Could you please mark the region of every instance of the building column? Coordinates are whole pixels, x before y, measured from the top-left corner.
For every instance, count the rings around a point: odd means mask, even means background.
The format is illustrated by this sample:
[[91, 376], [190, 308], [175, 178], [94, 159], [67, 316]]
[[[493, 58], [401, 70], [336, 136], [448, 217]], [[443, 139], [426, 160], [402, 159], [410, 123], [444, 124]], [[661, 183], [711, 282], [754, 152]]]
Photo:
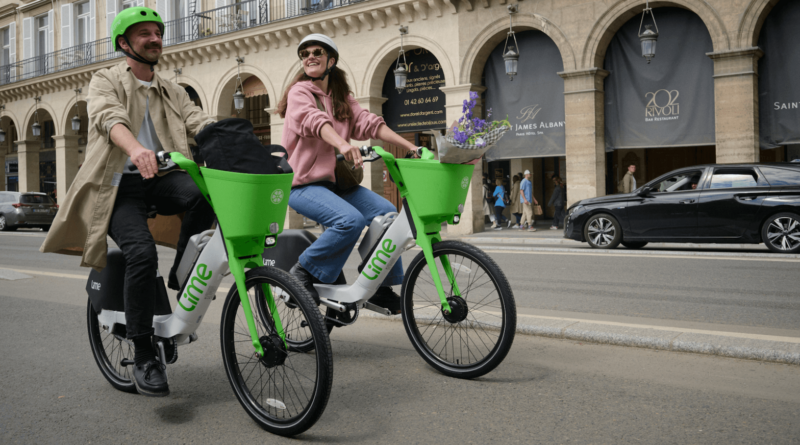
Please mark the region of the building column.
[[55, 142], [56, 166], [56, 179], [57, 183], [56, 190], [59, 197], [64, 197], [72, 183], [78, 170], [79, 163], [79, 147], [78, 142], [80, 135], [58, 135], [53, 137]]
[[564, 80], [566, 131], [566, 157], [568, 182], [567, 187], [568, 206], [579, 200], [605, 195], [606, 156], [604, 134], [604, 78], [610, 73], [598, 68], [558, 73]]
[[39, 156], [41, 140], [20, 140], [16, 142], [18, 148], [19, 192], [40, 192], [40, 187], [39, 179], [40, 175]]
[[6, 146], [0, 145], [0, 191], [6, 191], [6, 150], [7, 150]]
[[[371, 190], [381, 196], [384, 196], [383, 183], [383, 177], [384, 163], [380, 161], [364, 164], [364, 178], [360, 185]], [[382, 105], [389, 99], [382, 97], [376, 97], [367, 96], [355, 98], [362, 108], [378, 116], [382, 116]], [[368, 145], [369, 146], [383, 145], [383, 141], [370, 139], [371, 140], [363, 141], [350, 140], [351, 144], [358, 146]]]
[[[282, 132], [284, 123], [284, 119], [279, 116], [281, 115], [275, 114], [278, 108], [268, 108], [264, 110], [270, 115], [270, 137], [272, 142], [279, 145], [282, 138]], [[287, 210], [286, 216], [284, 224], [284, 229], [304, 229], [303, 216], [290, 207]]]
[[757, 71], [759, 58], [763, 56], [763, 51], [756, 47], [735, 50], [709, 53], [707, 54], [714, 62], [715, 118], [716, 144], [716, 163], [744, 163], [760, 161], [759, 126], [758, 83]]
[[[482, 162], [478, 162], [474, 169], [461, 220], [458, 225], [448, 226], [448, 235], [466, 235], [484, 231], [485, 228], [483, 210]], [[448, 87], [439, 87], [440, 91], [445, 92], [445, 117], [448, 127], [458, 120], [463, 114], [462, 109], [464, 100], [469, 100], [469, 92], [474, 91], [480, 93], [484, 91], [486, 87], [469, 84], [465, 84]], [[482, 105], [479, 99], [473, 112], [477, 115], [481, 114]]]

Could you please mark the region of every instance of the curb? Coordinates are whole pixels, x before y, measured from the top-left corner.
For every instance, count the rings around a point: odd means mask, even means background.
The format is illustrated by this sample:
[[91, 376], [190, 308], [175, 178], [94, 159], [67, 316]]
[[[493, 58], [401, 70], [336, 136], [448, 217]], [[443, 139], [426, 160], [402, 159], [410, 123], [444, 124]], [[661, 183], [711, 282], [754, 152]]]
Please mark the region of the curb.
[[[548, 317], [524, 316], [519, 316], [516, 332], [520, 334], [601, 344], [701, 354], [795, 365], [800, 365], [800, 338], [744, 334], [687, 329], [652, 327], [620, 323], [605, 323], [593, 321]], [[361, 316], [380, 320], [401, 322], [401, 315], [387, 316], [366, 311]]]
[[547, 252], [578, 253], [586, 255], [659, 256], [677, 256], [682, 257], [689, 256], [729, 258], [733, 257], [748, 258], [761, 258], [775, 261], [792, 260], [800, 260], [800, 254], [791, 254], [744, 252], [730, 252], [675, 250], [614, 249], [600, 249], [545, 247], [512, 246], [494, 242], [465, 238], [452, 239], [473, 244], [487, 250], [496, 250], [530, 252]]

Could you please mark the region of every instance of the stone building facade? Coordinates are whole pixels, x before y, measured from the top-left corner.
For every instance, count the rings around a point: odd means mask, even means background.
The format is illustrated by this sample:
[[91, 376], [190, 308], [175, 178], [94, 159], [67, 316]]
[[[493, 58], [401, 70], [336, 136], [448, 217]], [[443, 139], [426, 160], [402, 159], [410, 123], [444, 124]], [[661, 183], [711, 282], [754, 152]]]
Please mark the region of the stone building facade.
[[[339, 66], [347, 73], [355, 97], [362, 106], [380, 115], [384, 109], [383, 83], [396, 61], [401, 42], [398, 27], [409, 27], [403, 42], [405, 49], [423, 48], [436, 56], [443, 76], [445, 121], [453, 122], [461, 116], [463, 102], [472, 90], [483, 94], [482, 75], [490, 53], [505, 40], [509, 25], [508, 0], [370, 0], [366, 1], [318, 0], [253, 1], [234, 4], [221, 0], [77, 0], [1, 0], [0, 5], [0, 28], [4, 52], [0, 72], [0, 125], [6, 133], [6, 141], [0, 144], [0, 189], [7, 187], [9, 176], [15, 175], [19, 191], [39, 191], [42, 187], [42, 162], [54, 162], [55, 174], [51, 176], [60, 194], [66, 192], [82, 161], [87, 125], [85, 96], [92, 73], [122, 61], [107, 48], [109, 23], [120, 9], [141, 4], [161, 11], [170, 23], [158, 72], [193, 90], [195, 99], [210, 114], [225, 118], [234, 115], [232, 96], [240, 79], [257, 78], [270, 113], [291, 80], [302, 69], [295, 50], [300, 39], [311, 32], [330, 35], [340, 48]], [[566, 137], [565, 166], [568, 202], [605, 194], [608, 169], [604, 129], [604, 79], [610, 74], [603, 69], [607, 48], [620, 27], [641, 14], [646, 2], [639, 0], [526, 0], [518, 2], [519, 12], [514, 17], [514, 31], [539, 30], [554, 42], [562, 55]], [[675, 0], [650, 2], [657, 16], [659, 7], [681, 7], [699, 16], [711, 36], [715, 106], [715, 162], [725, 163], [759, 161], [758, 60], [762, 53], [757, 46], [763, 22], [779, 0]], [[465, 234], [483, 230], [481, 169], [476, 167], [462, 222], [452, 229]], [[379, 193], [384, 193], [383, 166], [373, 162], [363, 184]], [[270, 139], [279, 144], [283, 122], [276, 114], [268, 117]], [[511, 159], [510, 171], [533, 169], [536, 158]], [[48, 140], [33, 137], [31, 124], [48, 121]], [[81, 120], [81, 131], [73, 132], [70, 121], [77, 114]], [[515, 81], [526, 82], [525, 73], [520, 72]], [[381, 146], [381, 141], [359, 141]], [[292, 225], [299, 224], [295, 213]]]

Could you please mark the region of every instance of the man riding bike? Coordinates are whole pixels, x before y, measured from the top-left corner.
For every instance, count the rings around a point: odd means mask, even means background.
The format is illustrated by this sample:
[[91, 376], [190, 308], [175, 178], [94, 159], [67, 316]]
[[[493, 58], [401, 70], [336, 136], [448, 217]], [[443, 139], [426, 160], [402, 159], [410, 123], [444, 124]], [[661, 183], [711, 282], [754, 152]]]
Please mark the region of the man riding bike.
[[[176, 247], [176, 257], [169, 275], [169, 288], [179, 290], [175, 273], [190, 237], [211, 227], [215, 217], [213, 210], [189, 176], [182, 171], [160, 172], [155, 155], [158, 151], [177, 151], [192, 160], [187, 140], [215, 121], [192, 102], [182, 87], [156, 74], [153, 70], [161, 55], [164, 24], [157, 11], [143, 7], [133, 7], [120, 12], [111, 26], [114, 49], [128, 56], [125, 61], [113, 67], [96, 72], [90, 82], [88, 96], [89, 134], [86, 158], [63, 202], [40, 251], [83, 255], [81, 266], [102, 269], [106, 266], [107, 234], [113, 239], [122, 251], [126, 263], [124, 298], [127, 337], [135, 346], [133, 375], [137, 390], [147, 396], [165, 396], [170, 393], [164, 366], [157, 361], [152, 338], [158, 263], [156, 243]], [[158, 214], [172, 217], [157, 217], [151, 231], [148, 225], [148, 212], [154, 206]], [[181, 222], [174, 216], [185, 212]]]
[[[357, 168], [363, 168], [363, 162], [358, 148], [350, 144], [350, 140], [378, 139], [414, 151], [415, 146], [391, 130], [380, 117], [363, 109], [351, 95], [345, 72], [336, 66], [339, 59], [339, 50], [331, 38], [321, 34], [311, 34], [302, 39], [297, 49], [303, 68], [288, 87], [278, 105], [278, 113], [285, 119], [282, 142], [289, 155], [289, 162], [295, 174], [289, 201], [290, 207], [302, 215], [328, 228], [301, 256], [290, 272], [318, 299], [313, 283], [332, 283], [336, 280], [362, 231], [375, 217], [396, 211], [395, 207], [381, 196], [359, 185], [343, 190], [335, 175], [336, 161], [336, 149]], [[397, 261], [383, 284], [370, 302], [400, 314], [401, 300], [390, 287], [402, 283], [403, 271], [401, 261]]]

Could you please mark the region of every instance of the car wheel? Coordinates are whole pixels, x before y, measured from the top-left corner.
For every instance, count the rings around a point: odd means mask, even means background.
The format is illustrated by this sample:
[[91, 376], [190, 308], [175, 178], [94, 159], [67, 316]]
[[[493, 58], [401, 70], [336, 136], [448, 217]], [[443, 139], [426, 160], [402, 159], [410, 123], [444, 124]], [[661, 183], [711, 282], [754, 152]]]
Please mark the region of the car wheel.
[[625, 247], [629, 249], [638, 249], [642, 248], [648, 244], [648, 242], [630, 241], [622, 241], [621, 244]]
[[622, 239], [622, 231], [618, 222], [611, 216], [607, 214], [598, 214], [590, 218], [587, 222], [584, 228], [584, 237], [592, 248], [611, 249], [616, 248], [620, 243]]
[[761, 232], [762, 240], [770, 251], [780, 253], [796, 253], [800, 252], [800, 216], [796, 214], [787, 212], [774, 215], [767, 220], [762, 227]]
[[0, 231], [12, 231], [16, 230], [16, 227], [10, 226], [9, 226], [5, 217], [6, 216], [0, 215]]

